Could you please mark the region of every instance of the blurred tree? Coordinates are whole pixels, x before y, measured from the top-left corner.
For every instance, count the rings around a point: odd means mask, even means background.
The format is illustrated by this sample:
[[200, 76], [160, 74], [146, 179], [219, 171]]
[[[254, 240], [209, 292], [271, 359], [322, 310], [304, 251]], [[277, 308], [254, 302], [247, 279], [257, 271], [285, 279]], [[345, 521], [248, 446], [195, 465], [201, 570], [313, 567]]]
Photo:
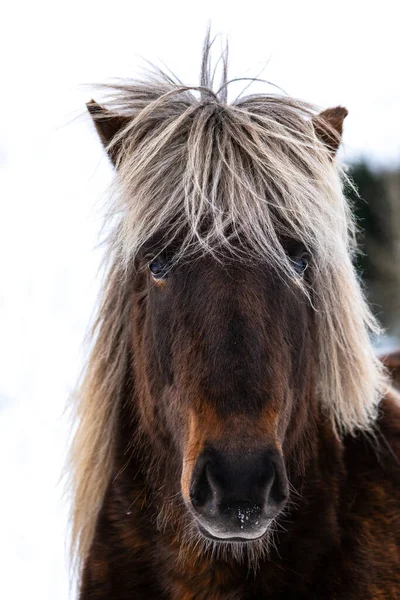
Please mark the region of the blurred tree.
[[400, 321], [400, 281], [398, 235], [398, 225], [400, 218], [399, 189], [389, 184], [393, 178], [393, 173], [375, 170], [363, 161], [350, 166], [348, 173], [354, 183], [358, 193], [349, 186], [347, 195], [353, 205], [359, 230], [358, 239], [360, 251], [356, 259], [356, 266], [365, 283], [369, 299], [375, 312], [385, 327], [393, 331], [399, 329]]

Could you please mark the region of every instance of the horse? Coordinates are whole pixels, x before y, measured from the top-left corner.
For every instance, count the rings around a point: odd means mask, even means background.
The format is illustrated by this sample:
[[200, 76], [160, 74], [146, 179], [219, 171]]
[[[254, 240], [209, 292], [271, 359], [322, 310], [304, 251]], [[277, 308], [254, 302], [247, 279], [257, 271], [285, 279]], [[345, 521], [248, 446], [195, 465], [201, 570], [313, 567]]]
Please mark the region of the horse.
[[378, 600], [400, 598], [400, 403], [386, 370], [372, 348], [371, 335], [379, 330], [353, 266], [357, 228], [344, 192], [348, 181], [337, 157], [347, 110], [340, 106], [319, 112], [313, 106], [282, 94], [265, 92], [228, 99], [227, 57], [223, 55], [222, 82], [216, 87], [212, 66], [212, 43], [207, 38], [203, 52], [200, 85], [190, 86], [159, 70], [145, 78], [109, 85], [104, 102], [89, 101], [87, 108], [115, 170], [115, 186], [108, 215], [107, 266], [89, 360], [75, 400], [77, 426], [71, 449], [73, 500], [71, 537], [74, 563], [78, 573], [80, 600], [259, 600]]

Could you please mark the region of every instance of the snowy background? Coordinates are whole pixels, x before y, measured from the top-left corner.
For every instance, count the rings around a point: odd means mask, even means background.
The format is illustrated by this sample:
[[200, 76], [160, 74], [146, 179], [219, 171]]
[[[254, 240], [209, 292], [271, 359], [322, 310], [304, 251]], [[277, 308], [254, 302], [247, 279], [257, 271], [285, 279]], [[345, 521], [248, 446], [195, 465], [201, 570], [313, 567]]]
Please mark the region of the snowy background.
[[186, 82], [197, 83], [202, 42], [210, 18], [215, 32], [229, 35], [231, 54], [231, 76], [254, 76], [267, 64], [263, 76], [293, 95], [326, 107], [342, 103], [351, 111], [345, 125], [345, 157], [365, 156], [382, 167], [397, 164], [400, 158], [400, 90], [398, 74], [399, 57], [397, 3], [384, 0], [373, 4], [355, 1], [254, 2], [237, 3], [205, 0], [198, 4], [174, 0], [167, 2], [43, 2], [10, 2], [3, 4], [0, 43], [2, 85], [0, 99], [0, 246], [1, 266], [0, 289], [0, 565], [0, 598], [7, 600], [64, 600], [76, 597], [69, 585], [65, 547], [67, 536], [67, 506], [59, 482], [66, 451], [69, 424], [63, 411], [83, 364], [83, 338], [94, 307], [98, 288], [97, 273], [101, 257], [98, 234], [102, 220], [101, 200], [113, 175], [83, 106], [93, 93], [82, 85], [135, 75], [145, 59], [164, 62]]

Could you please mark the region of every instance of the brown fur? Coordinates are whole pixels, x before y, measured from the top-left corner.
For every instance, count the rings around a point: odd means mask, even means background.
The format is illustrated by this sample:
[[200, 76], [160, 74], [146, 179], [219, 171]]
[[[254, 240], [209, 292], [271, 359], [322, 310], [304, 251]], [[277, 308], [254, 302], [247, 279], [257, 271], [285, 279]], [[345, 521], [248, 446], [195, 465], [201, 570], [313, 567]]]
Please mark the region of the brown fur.
[[[197, 600], [294, 599], [397, 599], [400, 588], [399, 542], [400, 520], [398, 507], [400, 470], [387, 449], [382, 449], [378, 457], [370, 442], [363, 435], [358, 439], [348, 438], [342, 446], [329, 432], [319, 431], [318, 452], [309, 466], [306, 479], [293, 482], [297, 486], [296, 508], [282, 520], [282, 529], [277, 532], [269, 557], [261, 562], [255, 574], [247, 565], [233, 561], [215, 560], [206, 553], [202, 556], [189, 547], [182, 552], [179, 532], [170, 527], [163, 533], [150, 525], [156, 508], [145, 501], [145, 481], [139, 479], [135, 464], [124, 471], [109, 489], [99, 522], [96, 537], [86, 566], [81, 595], [82, 599], [137, 598], [161, 598]], [[387, 442], [399, 450], [400, 429], [399, 414], [389, 397], [384, 403], [380, 426]], [[393, 410], [397, 417], [398, 427], [393, 427]]]
[[[140, 352], [134, 363], [136, 393], [121, 405], [117, 436], [117, 450], [114, 471], [99, 518], [93, 544], [84, 570], [81, 600], [120, 598], [213, 600], [276, 599], [395, 599], [400, 592], [400, 517], [398, 509], [400, 497], [400, 468], [393, 454], [400, 455], [400, 413], [390, 392], [382, 404], [376, 442], [366, 433], [339, 441], [308, 393], [311, 372], [304, 374], [303, 392], [297, 399], [297, 410], [290, 416], [288, 407], [275, 413], [271, 404], [255, 416], [231, 409], [231, 417], [226, 417], [222, 406], [216, 407], [200, 394], [202, 373], [198, 358], [205, 341], [200, 327], [194, 323], [192, 330], [196, 344], [190, 336], [176, 359], [180, 367], [173, 373], [191, 398], [191, 407], [184, 408], [172, 394], [169, 400], [169, 414], [162, 416], [164, 405], [150, 397], [156, 395], [157, 379], [145, 384]], [[180, 465], [176, 460], [181, 454], [183, 499], [190, 479], [191, 468], [206, 439], [218, 438], [226, 449], [231, 445], [256, 446], [261, 435], [282, 442], [293, 492], [292, 504], [278, 522], [267, 554], [261, 554], [254, 566], [245, 550], [241, 561], [196, 544], [187, 534], [188, 516], [178, 488]], [[149, 353], [150, 331], [143, 330], [144, 310], [134, 303], [132, 319], [134, 339], [142, 341], [138, 349]], [[269, 355], [281, 357], [282, 349], [272, 312], [269, 324]], [[275, 399], [281, 398], [278, 388], [287, 386], [287, 375], [275, 367]], [[152, 288], [151, 281], [141, 283], [149, 287], [147, 294], [167, 294], [168, 280], [164, 289]], [[250, 303], [246, 310], [262, 314], [256, 304]], [[303, 351], [312, 356], [311, 338]], [[167, 432], [164, 428], [167, 419], [172, 419]], [[205, 272], [210, 278], [210, 267], [208, 263]], [[229, 286], [226, 292], [230, 296], [234, 290]], [[288, 364], [289, 355], [279, 363]], [[138, 288], [133, 296], [140, 297]]]
[[339, 147], [341, 140], [343, 129], [343, 122], [348, 114], [347, 109], [341, 106], [322, 111], [314, 121], [317, 134], [333, 155], [335, 155]]
[[400, 351], [387, 354], [381, 356], [381, 360], [385, 366], [390, 372], [392, 381], [396, 388], [400, 389]]

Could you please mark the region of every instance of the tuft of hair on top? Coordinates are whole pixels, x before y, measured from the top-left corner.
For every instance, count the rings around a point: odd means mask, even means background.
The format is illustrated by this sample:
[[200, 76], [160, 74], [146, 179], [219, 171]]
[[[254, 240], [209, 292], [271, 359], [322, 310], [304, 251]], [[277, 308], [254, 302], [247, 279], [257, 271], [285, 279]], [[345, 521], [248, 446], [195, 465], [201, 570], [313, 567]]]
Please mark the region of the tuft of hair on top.
[[[323, 197], [337, 197], [339, 167], [333, 164], [331, 153], [317, 135], [313, 120], [317, 113], [311, 105], [277, 94], [254, 94], [228, 103], [228, 49], [221, 54], [222, 78], [215, 90], [216, 69], [212, 65], [212, 42], [208, 34], [205, 41], [199, 86], [187, 86], [159, 70], [155, 70], [144, 80], [105, 86], [109, 93], [106, 104], [108, 121], [113, 117], [123, 124], [107, 145], [117, 167], [114, 210], [121, 218], [115, 241], [121, 260], [128, 269], [142, 247], [155, 237], [166, 245], [179, 239], [179, 248], [175, 253], [175, 260], [186, 259], [199, 252], [207, 252], [220, 259], [227, 255], [248, 259], [267, 260], [279, 272], [295, 278], [293, 267], [281, 244], [282, 237], [299, 239], [311, 253], [317, 250], [322, 261], [330, 255], [331, 227], [338, 231], [345, 246], [354, 237], [353, 223], [346, 204], [323, 202]], [[100, 123], [105, 114], [100, 112], [93, 117]]]
[[114, 223], [108, 250], [110, 265], [93, 334], [94, 342], [86, 372], [75, 402], [78, 425], [71, 451], [72, 487], [75, 499], [73, 514], [73, 548], [82, 561], [89, 551], [97, 518], [112, 471], [118, 407], [122, 400], [129, 372], [131, 287], [135, 260], [145, 244], [154, 239], [161, 240], [156, 252], [176, 242], [175, 260], [188, 260], [197, 253], [208, 253], [220, 260], [263, 261], [288, 281], [298, 281], [282, 243], [284, 237], [303, 243], [310, 255], [315, 274], [311, 289], [303, 288], [314, 309], [319, 376], [317, 394], [337, 436], [373, 430], [379, 401], [386, 388], [386, 380], [370, 342], [369, 333], [379, 331], [378, 326], [368, 307], [352, 264], [355, 225], [343, 191], [343, 172], [332, 156], [332, 147], [338, 141], [331, 133], [327, 147], [314, 125], [317, 111], [310, 105], [289, 97], [273, 93], [251, 94], [228, 103], [228, 77], [227, 50], [222, 55], [222, 80], [216, 88], [212, 60], [212, 42], [208, 34], [203, 51], [200, 86], [188, 86], [166, 73], [154, 70], [143, 80], [107, 85], [104, 106], [91, 111], [98, 128], [107, 121], [112, 138], [104, 140], [116, 166], [116, 177], [108, 221]]

